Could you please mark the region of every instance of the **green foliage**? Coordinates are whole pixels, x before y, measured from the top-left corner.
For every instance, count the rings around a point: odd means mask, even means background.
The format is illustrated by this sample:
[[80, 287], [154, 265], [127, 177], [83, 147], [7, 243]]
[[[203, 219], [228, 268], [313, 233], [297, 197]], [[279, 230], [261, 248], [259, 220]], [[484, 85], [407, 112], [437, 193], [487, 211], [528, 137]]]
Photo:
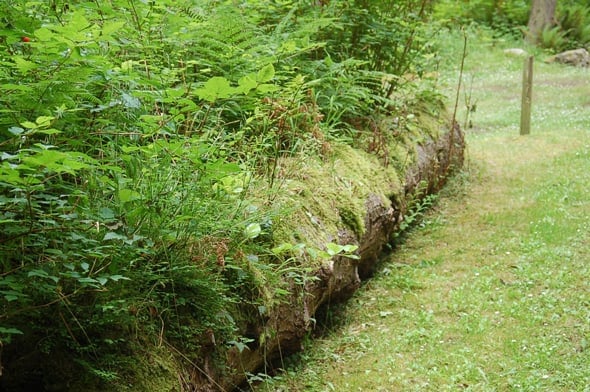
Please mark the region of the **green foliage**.
[[564, 5], [558, 8], [558, 15], [559, 27], [566, 41], [560, 43], [560, 46], [552, 46], [553, 48], [560, 49], [570, 49], [582, 47], [587, 47], [590, 43], [590, 4], [583, 5], [581, 4], [573, 4], [568, 6]]
[[[198, 357], [200, 334], [211, 328], [221, 341], [236, 332], [228, 311], [234, 307], [228, 287], [252, 284], [246, 279], [237, 282], [218, 268], [217, 259], [238, 250], [234, 245], [245, 236], [238, 228], [245, 219], [254, 219], [254, 212], [243, 218], [248, 184], [240, 191], [228, 191], [214, 186], [248, 171], [237, 161], [231, 161], [224, 141], [209, 137], [224, 125], [224, 117], [235, 118], [225, 102], [232, 98], [253, 102], [261, 94], [272, 91], [273, 65], [248, 62], [233, 75], [243, 74], [244, 79], [233, 85], [228, 78], [204, 73], [191, 74], [192, 66], [185, 57], [184, 43], [173, 33], [184, 25], [182, 4], [167, 2], [132, 7], [126, 2], [114, 2], [112, 7], [96, 2], [80, 2], [72, 9], [45, 3], [23, 1], [0, 5], [3, 12], [1, 94], [3, 116], [0, 122], [1, 163], [0, 168], [0, 255], [2, 276], [0, 312], [2, 344], [35, 340], [49, 342], [47, 353], [62, 347], [65, 341], [81, 360], [95, 360], [118, 347], [103, 342], [129, 339], [128, 330], [151, 338], [154, 344], [163, 339], [186, 346], [189, 340]], [[227, 242], [226, 252], [200, 244], [193, 253], [185, 245], [202, 242], [205, 237]], [[5, 354], [10, 357], [13, 346], [7, 346]]]
[[549, 49], [553, 49], [558, 51], [565, 47], [567, 43], [567, 39], [566, 34], [560, 27], [556, 26], [554, 27], [548, 27], [543, 30], [539, 38], [539, 46]]
[[421, 71], [413, 68], [425, 65], [417, 58], [428, 52], [427, 29], [430, 1], [425, 0], [399, 1], [385, 1], [355, 0], [349, 1], [336, 2], [331, 11], [339, 17], [336, 34], [331, 34], [327, 37], [327, 47], [329, 52], [335, 54], [340, 61], [350, 58], [362, 59], [367, 70], [384, 72], [400, 76], [407, 72]]
[[572, 49], [587, 47], [590, 42], [590, 5], [585, 5], [573, 2], [558, 2], [558, 6], [556, 10], [556, 25], [544, 29], [539, 38], [539, 45], [544, 48], [557, 52]]
[[521, 36], [523, 27], [527, 25], [530, 9], [530, 2], [522, 0], [510, 0], [506, 1], [490, 0], [462, 1], [438, 0], [435, 6], [435, 13], [436, 17], [447, 21], [452, 25], [467, 25], [474, 22], [494, 28], [498, 35], [508, 34], [512, 35]]
[[303, 285], [309, 278], [309, 269], [296, 263], [292, 254], [325, 261], [337, 255], [354, 258], [355, 247], [328, 243], [325, 251], [291, 244], [287, 253], [273, 251], [272, 221], [280, 212], [269, 200], [253, 200], [253, 188], [277, 188], [277, 161], [284, 156], [326, 155], [333, 139], [352, 143], [362, 137], [359, 118], [399, 112], [404, 118], [412, 110], [397, 97], [419, 97], [423, 92], [403, 74], [422, 75], [431, 61], [426, 1], [387, 2], [347, 1], [321, 6], [302, 1], [275, 2], [259, 0], [238, 4], [228, 1], [33, 1], [18, 0], [0, 3], [0, 343], [7, 373], [17, 372], [17, 365], [6, 360], [30, 351], [40, 367], [43, 356], [65, 351], [89, 378], [108, 383], [126, 383], [114, 357], [144, 345], [181, 347], [185, 358], [199, 365], [210, 348], [201, 336], [212, 333], [220, 348], [244, 342], [243, 327], [249, 317], [262, 317], [265, 309], [285, 299], [292, 284]]
[[[536, 101], [543, 115], [533, 139], [516, 137], [519, 112], [512, 109], [512, 94], [498, 95], [497, 86], [508, 86], [518, 91], [522, 59], [508, 59], [501, 49], [518, 41], [491, 48], [489, 30], [482, 32], [467, 30], [472, 54], [466, 58], [466, 69], [476, 73], [473, 91], [479, 108], [474, 118], [480, 130], [467, 134], [471, 155], [469, 168], [445, 190], [434, 210], [419, 221], [421, 226], [400, 246], [375, 277], [342, 306], [330, 306], [329, 321], [332, 327], [318, 340], [312, 342], [274, 378], [257, 387], [255, 391], [340, 391], [365, 390], [376, 391], [533, 390], [570, 391], [586, 385], [590, 375], [588, 364], [590, 325], [587, 321], [589, 304], [588, 275], [590, 270], [588, 182], [590, 178], [590, 147], [587, 142], [589, 107], [583, 104], [588, 102], [587, 69], [557, 67], [539, 61], [536, 72], [544, 78], [536, 89]], [[462, 52], [461, 31], [440, 34], [452, 58], [459, 58]], [[454, 81], [458, 72], [454, 62], [442, 71]], [[413, 219], [416, 224], [421, 206], [416, 204]]]
[[[530, 2], [519, 0], [500, 1], [494, 0], [460, 1], [440, 0], [436, 2], [434, 13], [437, 19], [445, 20], [452, 24], [467, 25], [471, 23], [475, 23], [493, 28], [496, 35], [512, 35], [520, 38], [528, 22], [530, 11]], [[560, 51], [574, 48], [585, 47], [590, 41], [590, 4], [576, 1], [558, 1], [555, 18], [556, 24], [545, 29], [539, 38], [539, 45], [544, 48]]]

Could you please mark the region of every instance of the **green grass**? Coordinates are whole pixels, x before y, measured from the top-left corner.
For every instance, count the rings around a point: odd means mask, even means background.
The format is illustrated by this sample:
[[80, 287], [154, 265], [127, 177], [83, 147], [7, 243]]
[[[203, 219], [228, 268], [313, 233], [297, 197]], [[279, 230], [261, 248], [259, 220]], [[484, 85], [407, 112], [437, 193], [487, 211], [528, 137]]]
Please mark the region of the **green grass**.
[[[381, 271], [346, 304], [333, 311], [332, 328], [325, 336], [312, 341], [283, 374], [257, 388], [264, 391], [590, 391], [590, 171], [590, 78], [589, 71], [542, 63], [543, 55], [537, 52], [531, 136], [518, 136], [522, 59], [506, 58], [501, 49], [518, 44], [506, 42], [491, 46], [479, 37], [467, 60], [465, 77], [472, 79], [471, 100], [477, 100], [477, 111], [472, 114], [473, 129], [467, 130], [469, 160], [465, 171], [444, 192], [436, 206], [382, 267]], [[459, 74], [447, 73], [449, 81]]]

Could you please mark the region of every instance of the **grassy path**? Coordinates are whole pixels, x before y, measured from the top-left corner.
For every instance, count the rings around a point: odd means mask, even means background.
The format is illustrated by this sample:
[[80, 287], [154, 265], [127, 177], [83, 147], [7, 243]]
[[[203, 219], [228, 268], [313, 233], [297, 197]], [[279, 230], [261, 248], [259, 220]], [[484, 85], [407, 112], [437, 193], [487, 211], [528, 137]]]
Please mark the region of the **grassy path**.
[[590, 391], [590, 71], [537, 63], [533, 110], [533, 135], [518, 137], [520, 60], [507, 60], [498, 49], [469, 64], [466, 75], [473, 75], [471, 99], [479, 107], [471, 119], [476, 127], [468, 131], [469, 159], [467, 171], [447, 189], [434, 209], [369, 283], [342, 309], [338, 310], [338, 326], [301, 355], [299, 364], [277, 380], [266, 383], [260, 390], [294, 391]]

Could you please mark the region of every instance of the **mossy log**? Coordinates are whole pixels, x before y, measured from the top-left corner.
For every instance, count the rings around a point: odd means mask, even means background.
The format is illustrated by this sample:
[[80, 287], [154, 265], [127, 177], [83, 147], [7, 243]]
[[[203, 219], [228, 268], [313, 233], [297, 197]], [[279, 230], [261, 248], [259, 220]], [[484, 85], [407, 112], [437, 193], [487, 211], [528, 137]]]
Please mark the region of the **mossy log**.
[[388, 200], [375, 193], [368, 193], [364, 201], [364, 228], [361, 234], [341, 222], [334, 240], [342, 244], [358, 244], [358, 259], [337, 256], [314, 271], [315, 279], [310, 280], [303, 286], [293, 286], [290, 299], [271, 309], [264, 323], [258, 326], [260, 333], [267, 331], [265, 340], [240, 351], [236, 348], [230, 349], [227, 354], [227, 364], [230, 370], [222, 375], [213, 373], [204, 375], [202, 370], [196, 373], [194, 379], [196, 390], [209, 391], [228, 391], [235, 390], [246, 381], [247, 373], [254, 374], [265, 365], [281, 357], [300, 350], [302, 341], [314, 326], [314, 314], [324, 305], [344, 300], [349, 297], [360, 287], [361, 280], [371, 276], [387, 245], [399, 230], [410, 203], [440, 190], [451, 173], [462, 166], [464, 158], [464, 135], [457, 125], [451, 131], [441, 132], [439, 136], [429, 136], [415, 146], [412, 163], [408, 165], [401, 186], [390, 190]]

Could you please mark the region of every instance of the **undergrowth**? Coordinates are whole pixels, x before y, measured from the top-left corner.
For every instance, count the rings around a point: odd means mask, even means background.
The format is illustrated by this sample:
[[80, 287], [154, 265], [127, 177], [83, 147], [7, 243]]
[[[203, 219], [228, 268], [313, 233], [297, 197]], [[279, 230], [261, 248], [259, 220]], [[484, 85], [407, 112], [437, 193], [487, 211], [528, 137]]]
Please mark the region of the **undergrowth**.
[[[354, 249], [331, 243], [319, 249], [274, 242], [272, 224], [289, 213], [273, 203], [274, 195], [286, 180], [277, 163], [284, 157], [328, 159], [332, 143], [353, 144], [379, 155], [387, 165], [392, 160], [384, 142], [413, 132], [415, 112], [442, 101], [434, 85], [420, 81], [429, 65], [436, 61], [430, 39], [434, 25], [428, 22], [429, 7], [426, 1], [371, 3], [361, 1], [321, 2], [217, 1], [15, 1], [0, 3], [0, 312], [0, 346], [4, 371], [2, 386], [11, 390], [64, 389], [65, 385], [121, 387], [138, 381], [144, 353], [153, 361], [165, 361], [155, 353], [167, 346], [187, 368], [168, 370], [179, 373], [182, 388], [191, 383], [189, 370], [222, 365], [224, 350], [245, 344], [248, 326], [304, 281], [309, 267], [292, 265], [292, 255], [305, 251], [307, 259], [354, 253]], [[379, 124], [384, 116], [396, 117], [385, 136], [379, 127], [364, 127], [364, 123]], [[267, 188], [268, 195], [254, 193]]]

